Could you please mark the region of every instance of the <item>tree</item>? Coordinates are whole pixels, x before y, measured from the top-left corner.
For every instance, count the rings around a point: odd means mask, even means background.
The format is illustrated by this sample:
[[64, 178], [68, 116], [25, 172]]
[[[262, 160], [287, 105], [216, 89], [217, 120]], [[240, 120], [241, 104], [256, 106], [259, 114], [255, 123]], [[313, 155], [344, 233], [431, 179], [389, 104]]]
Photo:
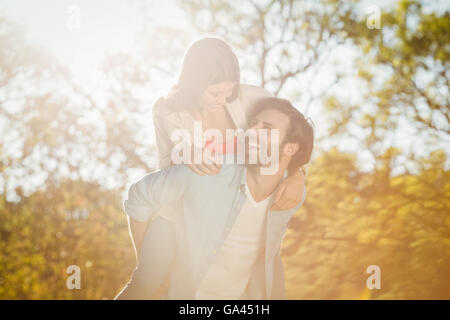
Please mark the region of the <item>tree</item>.
[[[381, 16], [381, 30], [373, 30], [362, 27], [358, 28], [359, 36], [354, 38], [355, 44], [362, 49], [362, 53], [357, 62], [358, 73], [363, 95], [361, 103], [354, 103], [332, 96], [324, 98], [330, 118], [334, 121], [329, 134], [340, 137], [351, 136], [360, 143], [361, 148], [371, 151], [375, 160], [386, 150], [386, 146], [391, 145], [402, 131], [410, 132], [416, 141], [402, 146], [404, 155], [410, 160], [414, 160], [414, 151], [419, 141], [423, 150], [427, 147], [430, 151], [443, 147], [441, 143], [449, 139], [449, 120], [450, 108], [449, 99], [450, 55], [447, 32], [450, 26], [450, 12], [435, 12], [425, 8], [426, 4], [418, 1], [403, 0], [396, 2], [395, 8], [384, 10]], [[359, 21], [362, 26], [366, 21]]]
[[449, 217], [450, 173], [445, 168], [445, 155], [442, 151], [434, 153], [430, 158], [420, 159], [421, 171], [416, 175], [406, 173], [395, 177], [390, 175], [397, 151], [392, 149], [383, 155], [382, 166], [370, 173], [359, 171], [355, 161], [355, 156], [333, 149], [319, 156], [311, 167], [307, 184], [308, 194], [305, 204], [294, 217], [282, 248], [288, 294], [289, 299], [357, 299], [367, 295], [366, 280], [369, 276], [366, 272], [367, 266], [376, 265], [381, 268], [381, 290], [369, 290], [371, 299], [448, 299], [450, 291], [447, 285], [449, 277], [446, 270], [450, 260], [450, 222]]
[[108, 186], [112, 189], [125, 187], [131, 176], [154, 170], [157, 164], [156, 150], [152, 138], [152, 104], [158, 94], [162, 94], [157, 83], [170, 72], [175, 73], [173, 57], [166, 54], [165, 59], [172, 62], [165, 65], [153, 62], [161, 58], [163, 49], [171, 45], [171, 51], [179, 55], [185, 43], [166, 40], [150, 46], [150, 39], [155, 40], [157, 35], [161, 41], [171, 30], [167, 28], [142, 29], [140, 37], [146, 41], [138, 53], [119, 53], [106, 56], [103, 67], [103, 80], [96, 90], [76, 82], [67, 67], [58, 63], [50, 53], [41, 48], [28, 44], [23, 30], [1, 17], [0, 24], [0, 119], [3, 124], [0, 139], [2, 146], [0, 157], [3, 167], [1, 178], [10, 200], [17, 200], [17, 185], [26, 185], [25, 196], [42, 186], [56, 185], [63, 178], [80, 179]]
[[[122, 210], [121, 200], [117, 192], [103, 190], [99, 185], [67, 179], [54, 186], [48, 186], [46, 190], [40, 190], [27, 197], [20, 188], [18, 191], [22, 199], [17, 203], [5, 201], [5, 195], [0, 195], [0, 299], [112, 299], [125, 284], [135, 265], [134, 253], [128, 233], [126, 218]], [[80, 268], [81, 289], [70, 290], [65, 283], [69, 275], [66, 268], [74, 264]]]
[[[138, 51], [108, 55], [104, 61], [103, 81], [97, 90], [75, 82], [65, 66], [58, 64], [50, 53], [27, 43], [21, 29], [0, 18], [0, 181], [5, 185], [0, 190], [0, 299], [91, 299], [112, 298], [127, 281], [135, 262], [120, 197], [127, 180], [155, 167], [156, 154], [152, 141], [151, 104], [162, 90], [161, 83], [174, 77], [181, 56], [189, 41], [200, 34], [211, 33], [224, 37], [238, 54], [245, 81], [263, 86], [273, 93], [302, 103], [299, 108], [306, 113], [314, 107], [330, 119], [331, 125], [316, 143], [316, 156], [310, 166], [305, 205], [294, 216], [282, 247], [288, 298], [302, 299], [379, 298], [449, 299], [450, 225], [450, 192], [447, 149], [441, 147], [448, 135], [448, 13], [428, 12], [422, 3], [414, 1], [397, 1], [397, 7], [384, 9], [381, 29], [367, 29], [365, 15], [351, 1], [219, 1], [188, 0], [179, 3], [197, 32], [166, 25], [155, 25], [149, 11], [144, 10], [140, 46]], [[339, 70], [330, 69], [325, 83], [317, 89], [313, 83], [319, 72], [329, 65], [328, 57], [344, 46], [358, 53], [352, 64], [355, 68], [342, 75]], [[388, 141], [404, 127], [408, 127], [418, 129], [417, 137], [432, 137], [429, 154], [421, 155]], [[367, 268], [370, 264], [381, 267], [381, 290], [366, 289]], [[82, 274], [81, 290], [68, 290], [66, 268], [71, 265], [79, 266]], [[346, 100], [339, 92], [349, 92], [344, 79], [357, 81], [362, 90], [351, 94], [356, 100]], [[371, 151], [375, 165], [369, 170], [360, 167], [360, 153]], [[354, 141], [357, 148], [350, 152], [328, 147], [336, 142]], [[413, 162], [414, 171], [407, 168]], [[407, 170], [398, 171], [403, 164]], [[17, 197], [9, 197], [15, 190]]]
[[[194, 1], [180, 1], [180, 6], [187, 12], [194, 26], [202, 33], [210, 33], [221, 36], [236, 50], [247, 81], [258, 84], [266, 88], [275, 95], [282, 94], [288, 82], [294, 83], [296, 88], [293, 98], [298, 98], [298, 91], [309, 97], [302, 107], [306, 109], [313, 100], [328, 90], [322, 87], [322, 92], [315, 95], [308, 91], [313, 78], [334, 49], [350, 40], [353, 35], [352, 27], [355, 23], [351, 2], [339, 1], [245, 1], [233, 2], [217, 0], [213, 1]], [[330, 79], [334, 77], [330, 87], [339, 81], [339, 74], [329, 74]]]

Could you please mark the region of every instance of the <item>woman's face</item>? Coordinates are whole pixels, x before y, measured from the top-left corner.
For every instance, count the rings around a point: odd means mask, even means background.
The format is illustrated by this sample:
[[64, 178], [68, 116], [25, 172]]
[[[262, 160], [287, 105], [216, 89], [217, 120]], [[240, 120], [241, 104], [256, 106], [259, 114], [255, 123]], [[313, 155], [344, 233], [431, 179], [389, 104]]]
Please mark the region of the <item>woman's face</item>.
[[237, 82], [229, 81], [224, 81], [219, 83], [210, 85], [208, 86], [201, 96], [201, 107], [206, 110], [213, 111], [221, 108], [225, 106], [227, 98], [231, 96], [234, 88], [237, 84]]

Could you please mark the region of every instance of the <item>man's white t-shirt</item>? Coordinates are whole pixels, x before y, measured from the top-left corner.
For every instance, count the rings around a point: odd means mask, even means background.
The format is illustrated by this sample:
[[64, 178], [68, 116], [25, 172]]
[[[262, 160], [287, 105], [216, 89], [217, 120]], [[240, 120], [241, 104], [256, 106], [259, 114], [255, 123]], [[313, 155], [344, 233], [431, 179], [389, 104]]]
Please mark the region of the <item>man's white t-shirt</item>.
[[255, 201], [250, 193], [247, 185], [245, 185], [246, 200], [226, 240], [208, 269], [205, 275], [201, 280], [196, 293], [196, 299], [226, 299], [230, 300], [239, 299], [244, 292], [251, 274], [251, 271], [259, 255], [264, 248], [265, 242], [265, 225], [267, 209], [271, 196], [259, 202]]

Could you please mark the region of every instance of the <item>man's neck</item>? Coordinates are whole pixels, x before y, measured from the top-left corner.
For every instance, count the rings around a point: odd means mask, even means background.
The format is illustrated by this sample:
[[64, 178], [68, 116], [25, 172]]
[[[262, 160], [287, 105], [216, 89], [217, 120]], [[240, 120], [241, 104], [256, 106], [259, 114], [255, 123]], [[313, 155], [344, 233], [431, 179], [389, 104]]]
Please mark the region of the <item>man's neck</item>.
[[275, 174], [271, 175], [261, 175], [261, 167], [253, 166], [247, 167], [247, 175], [246, 179], [249, 190], [253, 197], [256, 202], [259, 202], [265, 199], [273, 193], [277, 187], [279, 183], [283, 177], [285, 169], [284, 166], [280, 165], [278, 170]]

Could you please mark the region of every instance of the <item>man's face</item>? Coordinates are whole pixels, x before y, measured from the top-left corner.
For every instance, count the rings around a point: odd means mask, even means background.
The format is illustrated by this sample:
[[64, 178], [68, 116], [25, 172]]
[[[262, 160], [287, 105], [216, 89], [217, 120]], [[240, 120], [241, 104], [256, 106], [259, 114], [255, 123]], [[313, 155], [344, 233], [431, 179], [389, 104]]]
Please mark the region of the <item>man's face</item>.
[[[286, 136], [287, 131], [290, 125], [290, 119], [286, 114], [274, 109], [268, 109], [256, 114], [249, 122], [249, 129], [255, 130], [258, 135], [257, 136], [256, 143], [252, 143], [252, 139], [247, 139], [246, 155], [249, 160], [249, 154], [254, 153], [258, 155], [258, 160], [260, 160], [259, 154], [259, 150], [264, 147], [260, 138], [259, 132], [263, 128], [266, 132], [265, 136], [266, 138], [267, 144], [265, 148], [267, 152], [267, 156], [271, 157], [272, 143], [279, 150], [278, 154], [282, 156], [282, 143]], [[278, 141], [271, 141], [272, 139], [271, 131], [276, 129], [278, 130]]]

